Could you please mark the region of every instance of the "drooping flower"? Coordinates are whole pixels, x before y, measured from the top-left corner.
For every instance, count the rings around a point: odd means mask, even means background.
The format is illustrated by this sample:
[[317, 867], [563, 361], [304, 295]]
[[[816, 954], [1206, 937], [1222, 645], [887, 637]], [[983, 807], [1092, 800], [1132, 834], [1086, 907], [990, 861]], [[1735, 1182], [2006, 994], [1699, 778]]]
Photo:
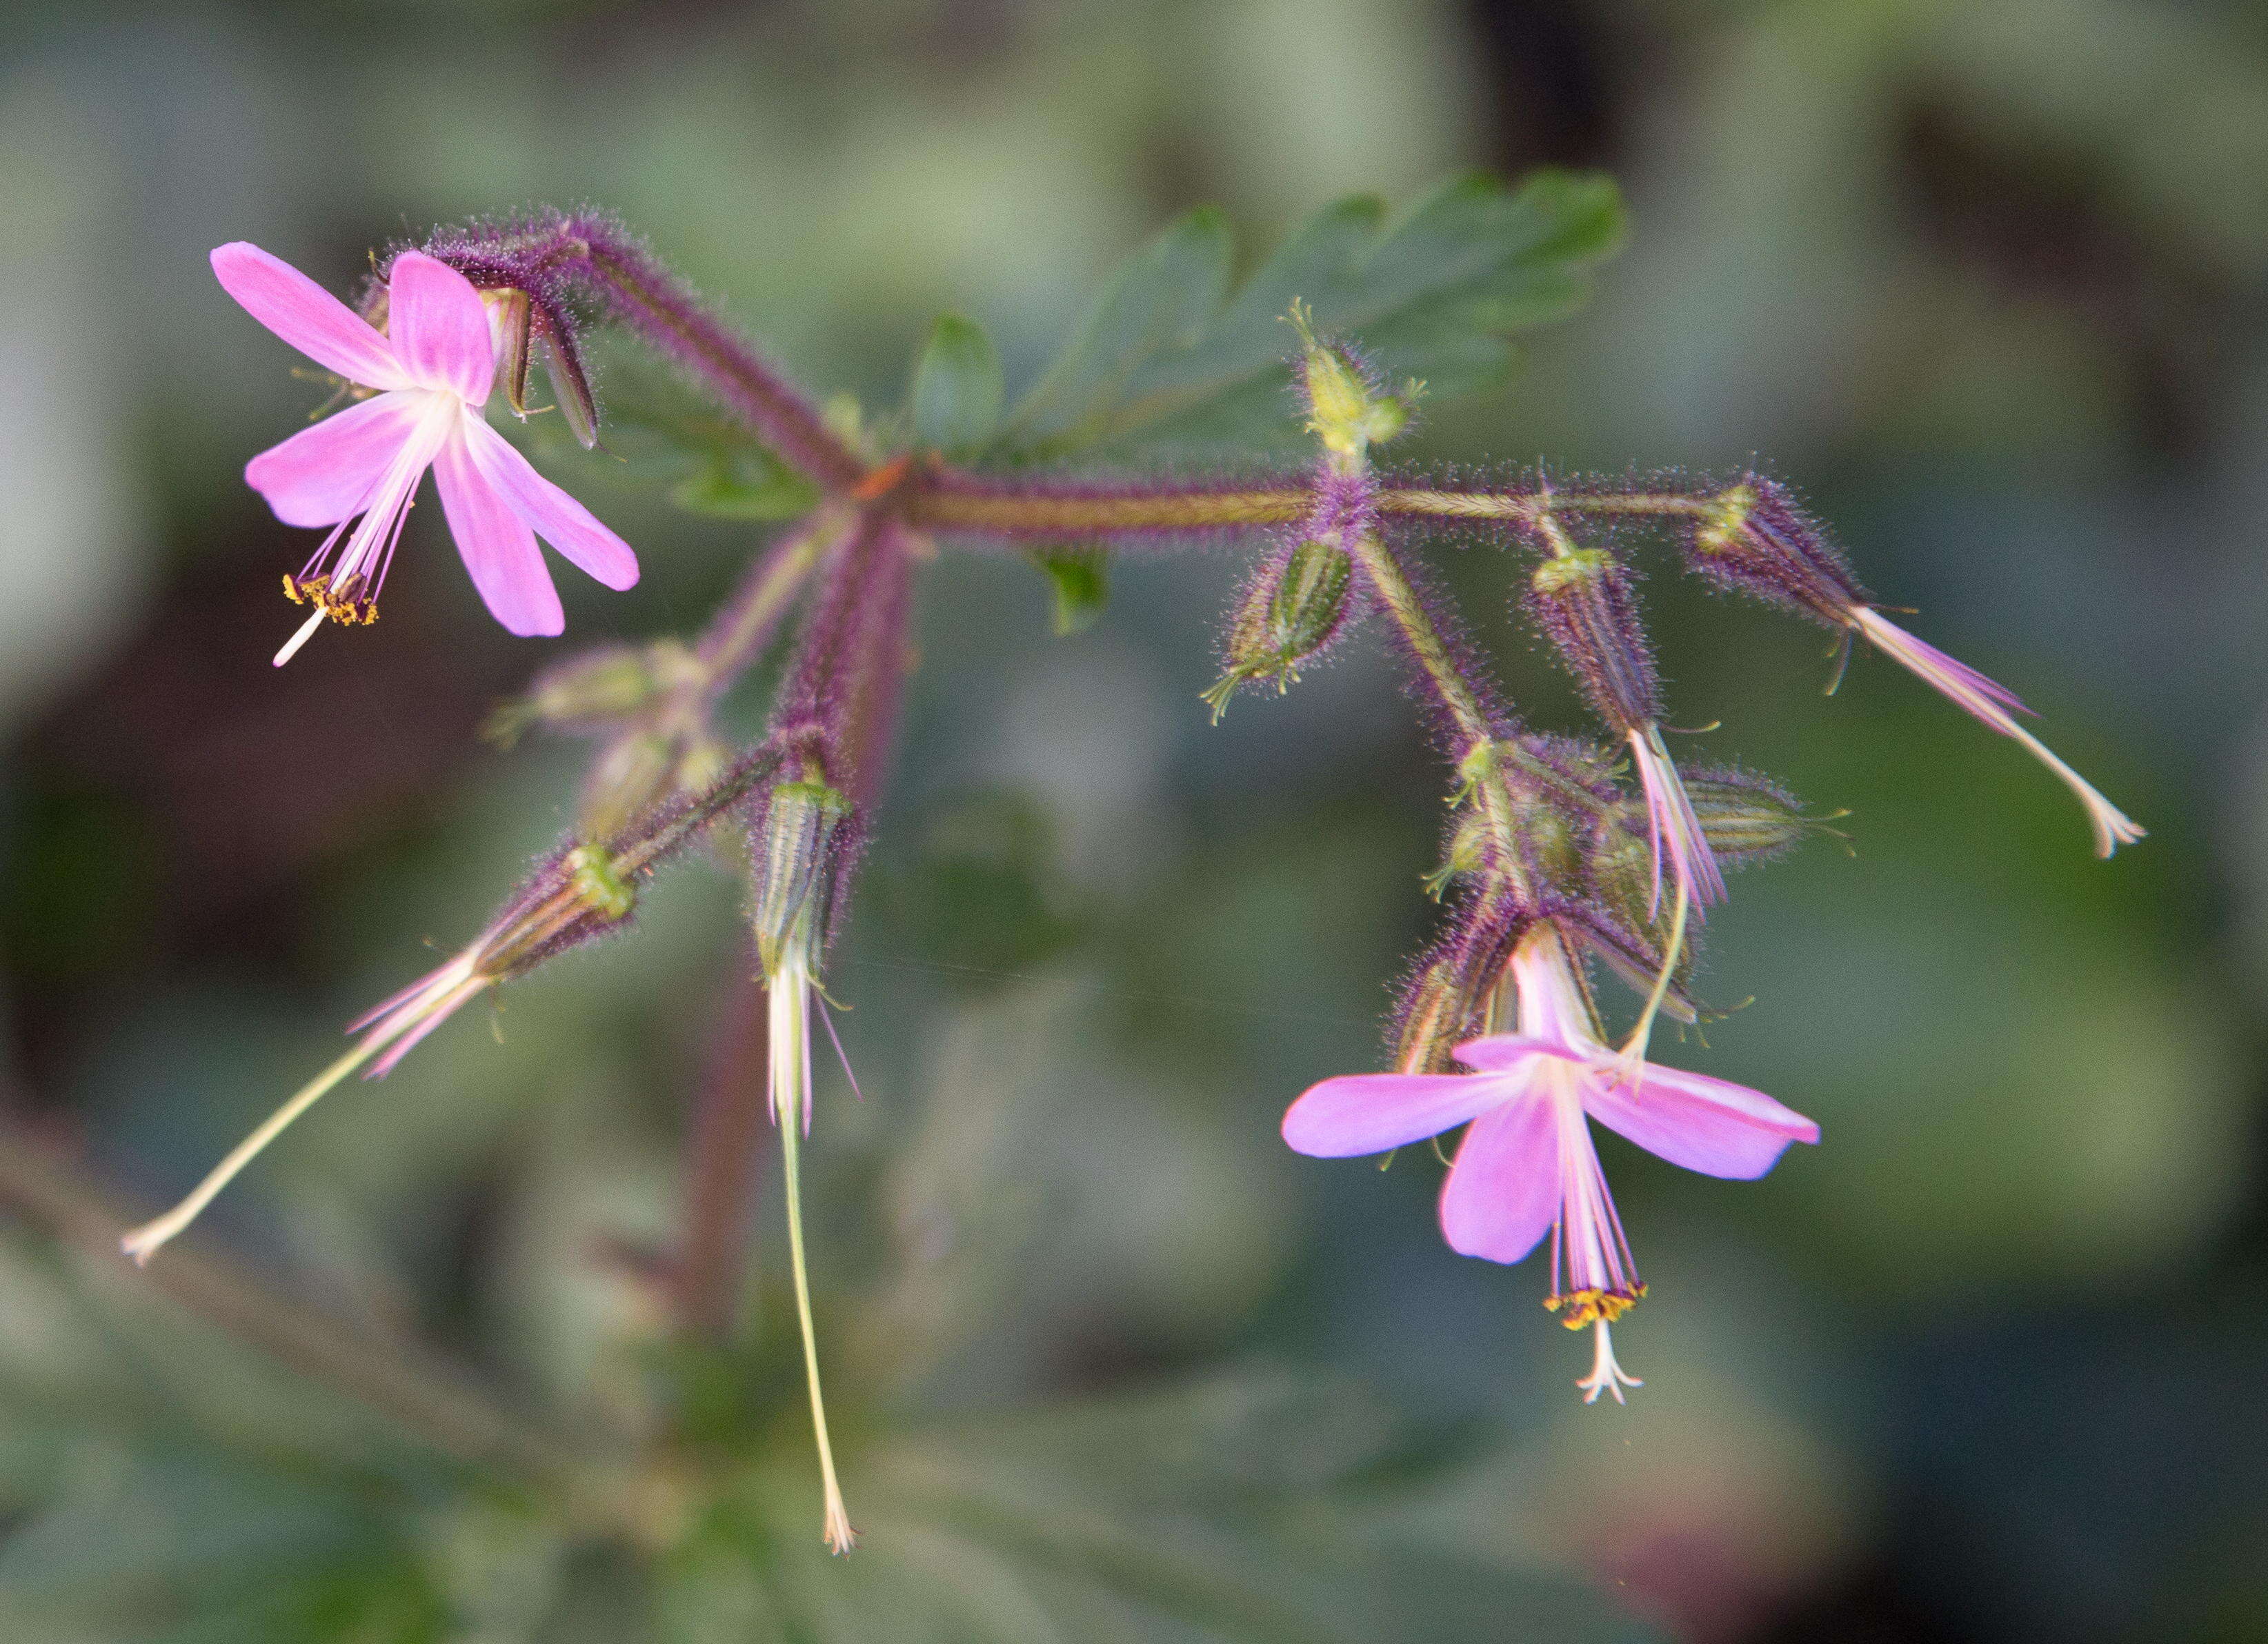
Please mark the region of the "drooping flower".
[[1456, 1052], [1469, 1075], [1378, 1074], [1338, 1076], [1318, 1083], [1291, 1105], [1281, 1127], [1287, 1144], [1314, 1157], [1347, 1157], [1387, 1151], [1471, 1122], [1440, 1194], [1440, 1218], [1446, 1241], [1461, 1253], [1508, 1264], [1522, 1260], [1550, 1235], [1553, 1288], [1545, 1303], [1568, 1328], [1595, 1327], [1594, 1370], [1578, 1383], [1588, 1402], [1638, 1383], [1620, 1369], [1612, 1351], [1609, 1325], [1646, 1294], [1594, 1148], [1587, 1122], [1594, 1119], [1675, 1165], [1724, 1178], [1753, 1179], [1768, 1172], [1791, 1141], [1816, 1142], [1818, 1126], [1760, 1092], [1708, 1075], [1626, 1061], [1599, 1039], [1564, 941], [1549, 922], [1538, 922], [1521, 940], [1510, 963], [1518, 994], [1519, 1031], [1467, 1041]]
[[1871, 605], [1858, 605], [1849, 613], [1853, 628], [1885, 653], [1991, 729], [2023, 745], [2070, 789], [2084, 806], [2094, 833], [2096, 855], [2108, 859], [2119, 845], [2138, 842], [2146, 833], [2019, 723], [2014, 716], [2033, 712], [2015, 694], [1989, 678], [1904, 629]]
[[414, 495], [427, 468], [433, 471], [444, 512], [468, 573], [492, 616], [516, 635], [558, 635], [564, 617], [536, 537], [610, 589], [628, 589], [639, 576], [634, 552], [564, 491], [541, 475], [482, 417], [495, 375], [495, 350], [487, 308], [479, 291], [458, 270], [414, 250], [398, 254], [389, 270], [387, 333], [381, 333], [303, 274], [249, 243], [231, 242], [210, 253], [214, 272], [225, 290], [270, 331], [368, 396], [253, 459], [245, 476], [286, 525], [332, 529], [299, 574], [284, 579], [290, 598], [315, 610], [274, 660], [282, 666], [327, 616], [341, 622], [370, 622]]

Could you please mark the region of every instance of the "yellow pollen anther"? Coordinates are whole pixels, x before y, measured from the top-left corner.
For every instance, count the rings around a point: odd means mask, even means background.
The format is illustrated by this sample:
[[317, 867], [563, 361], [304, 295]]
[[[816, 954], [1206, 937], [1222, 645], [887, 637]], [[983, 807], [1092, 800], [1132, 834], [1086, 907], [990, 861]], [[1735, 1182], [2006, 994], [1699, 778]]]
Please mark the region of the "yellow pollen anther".
[[1565, 1313], [1559, 1320], [1569, 1330], [1578, 1330], [1601, 1321], [1613, 1323], [1646, 1295], [1646, 1286], [1641, 1281], [1627, 1291], [1590, 1288], [1550, 1296], [1543, 1302], [1546, 1310], [1557, 1315]]

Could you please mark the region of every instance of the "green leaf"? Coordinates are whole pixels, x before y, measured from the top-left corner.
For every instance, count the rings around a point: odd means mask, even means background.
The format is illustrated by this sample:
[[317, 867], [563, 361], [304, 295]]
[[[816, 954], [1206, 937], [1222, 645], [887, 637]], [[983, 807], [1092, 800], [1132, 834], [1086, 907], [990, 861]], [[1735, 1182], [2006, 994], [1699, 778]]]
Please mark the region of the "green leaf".
[[[799, 517], [816, 503], [817, 490], [735, 422], [712, 408], [676, 378], [616, 349], [607, 359], [606, 448], [620, 461], [608, 466], [632, 483], [666, 485], [671, 502], [689, 511], [735, 520], [772, 520]], [[527, 425], [538, 442], [571, 451], [571, 429], [556, 418], [540, 418]]]
[[998, 353], [988, 334], [976, 322], [954, 314], [938, 318], [916, 369], [911, 393], [910, 410], [916, 440], [924, 447], [953, 455], [980, 448], [994, 431], [1003, 404], [1003, 375]]
[[1393, 219], [1375, 198], [1354, 197], [1328, 207], [1301, 226], [1224, 303], [1230, 246], [1217, 217], [1192, 215], [1116, 275], [1068, 348], [1018, 407], [990, 455], [998, 461], [1032, 463], [1079, 454], [1123, 457], [1138, 451], [1294, 449], [1305, 439], [1287, 395], [1292, 338], [1280, 319], [1296, 297], [1311, 305], [1320, 330], [1355, 338], [1390, 384], [1416, 376], [1437, 399], [1491, 386], [1507, 374], [1513, 356], [1505, 334], [1565, 315], [1587, 295], [1587, 268], [1620, 246], [1625, 212], [1615, 183], [1604, 176], [1547, 170], [1530, 174], [1516, 189], [1482, 175], [1452, 180]]
[[1099, 547], [1035, 549], [1031, 559], [1049, 578], [1053, 597], [1051, 620], [1054, 635], [1064, 638], [1085, 631], [1100, 620], [1107, 604], [1108, 591], [1108, 562], [1107, 552]]
[[807, 511], [816, 503], [816, 492], [808, 481], [771, 458], [769, 453], [753, 446], [739, 450], [718, 449], [704, 457], [697, 471], [672, 485], [667, 495], [674, 504], [687, 510], [731, 519], [766, 521], [795, 517]]
[[1226, 218], [1214, 209], [1200, 209], [1181, 219], [1137, 255], [1111, 279], [1068, 347], [1020, 403], [1006, 429], [1005, 444], [1010, 451], [1049, 454], [1102, 443], [1123, 427], [1123, 407], [1138, 394], [1141, 378], [1155, 359], [1181, 357], [1199, 344], [1228, 289], [1233, 243]]

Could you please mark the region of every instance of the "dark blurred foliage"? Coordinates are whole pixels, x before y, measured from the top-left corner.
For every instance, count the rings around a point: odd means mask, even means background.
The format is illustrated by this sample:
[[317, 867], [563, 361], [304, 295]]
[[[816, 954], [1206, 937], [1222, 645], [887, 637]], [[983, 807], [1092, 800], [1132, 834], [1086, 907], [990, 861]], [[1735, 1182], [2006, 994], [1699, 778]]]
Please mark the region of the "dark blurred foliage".
[[[1423, 936], [1441, 781], [1373, 644], [1209, 728], [1199, 703], [1236, 568], [1194, 555], [1116, 566], [1103, 621], [1052, 639], [1047, 582], [1021, 562], [946, 560], [924, 576], [923, 664], [835, 988], [866, 1097], [833, 1091], [816, 1135], [819, 1276], [868, 1552], [828, 1566], [784, 1335], [768, 1320], [741, 1357], [688, 1363], [664, 1343], [651, 1264], [672, 1242], [683, 1121], [747, 971], [732, 880], [699, 864], [659, 884], [634, 935], [511, 988], [494, 1025], [454, 1024], [383, 1085], [342, 1091], [225, 1197], [197, 1235], [371, 1356], [440, 1354], [500, 1407], [606, 1448], [666, 1417], [710, 1436], [714, 1475], [607, 1492], [601, 1525], [559, 1516], [330, 1391], [275, 1316], [232, 1338], [185, 1310], [27, 1221], [0, 1248], [0, 1634], [26, 1640], [621, 1637], [659, 1604], [669, 1638], [765, 1637], [784, 1606], [828, 1638], [1116, 1636], [1298, 1636], [1302, 1605], [1360, 1636], [1963, 1640], [2268, 1637], [2268, 1291], [2260, 1198], [2268, 840], [2260, 519], [2268, 407], [2268, 23], [2234, 0], [1832, 0], [1491, 5], [1410, 0], [873, 0], [872, 4], [101, 5], [19, 4], [0, 49], [1, 913], [17, 1157], [55, 1152], [137, 1204], [167, 1200], [333, 1050], [332, 1029], [464, 939], [572, 809], [578, 747], [476, 740], [492, 702], [578, 643], [691, 629], [765, 528], [677, 512], [637, 463], [556, 470], [641, 548], [647, 580], [628, 597], [570, 587], [567, 642], [514, 642], [486, 622], [432, 521], [416, 518], [379, 622], [267, 668], [292, 618], [275, 583], [306, 553], [238, 478], [321, 396], [210, 281], [207, 248], [249, 237], [342, 290], [393, 236], [534, 201], [614, 207], [814, 385], [891, 407], [932, 312], [975, 314], [1026, 377], [1116, 261], [1174, 211], [1216, 200], [1260, 246], [1327, 198], [1365, 188], [1403, 198], [1457, 165], [1604, 165], [1630, 189], [1635, 237], [1579, 319], [1534, 337], [1507, 392], [1433, 410], [1420, 457], [1598, 468], [1768, 461], [1835, 524], [1871, 586], [2044, 712], [2048, 739], [2154, 831], [2107, 867], [2051, 779], [1881, 662], [1862, 657], [1831, 701], [1817, 636], [1660, 573], [1645, 589], [1678, 721], [1830, 809], [1852, 836], [1734, 880], [1704, 982], [1734, 1016], [1664, 1056], [1761, 1085], [1822, 1121], [1827, 1140], [1754, 1186], [1703, 1182], [1611, 1142], [1606, 1157], [1653, 1292], [1618, 1344], [1646, 1384], [1626, 1411], [1579, 1406], [1581, 1348], [1541, 1311], [1542, 1275], [1454, 1259], [1431, 1226], [1437, 1166], [1414, 1149], [1386, 1172], [1284, 1155], [1275, 1117], [1315, 1076], [1376, 1064], [1383, 987]], [[1538, 723], [1573, 728], [1572, 696], [1508, 613], [1509, 564], [1451, 542], [1440, 561]], [[756, 1222], [768, 1296], [779, 1278], [770, 1188]]]

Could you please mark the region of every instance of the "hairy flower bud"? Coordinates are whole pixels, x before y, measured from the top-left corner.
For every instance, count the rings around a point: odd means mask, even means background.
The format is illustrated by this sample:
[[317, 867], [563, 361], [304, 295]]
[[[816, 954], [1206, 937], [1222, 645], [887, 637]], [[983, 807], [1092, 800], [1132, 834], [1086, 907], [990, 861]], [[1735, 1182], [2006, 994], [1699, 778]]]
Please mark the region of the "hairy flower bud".
[[1521, 934], [1533, 923], [1533, 916], [1506, 904], [1469, 913], [1440, 944], [1403, 987], [1395, 1016], [1396, 1035], [1395, 1068], [1404, 1073], [1445, 1073], [1456, 1068], [1455, 1046], [1487, 1031], [1490, 1003]]
[[1407, 429], [1415, 402], [1423, 393], [1423, 385], [1412, 379], [1399, 394], [1384, 393], [1377, 384], [1374, 372], [1346, 344], [1319, 339], [1313, 327], [1312, 310], [1295, 300], [1287, 316], [1303, 342], [1298, 378], [1309, 411], [1307, 427], [1332, 455], [1355, 462], [1365, 457], [1368, 445], [1390, 441]]
[[1540, 788], [1523, 791], [1515, 786], [1512, 802], [1513, 825], [1530, 873], [1540, 887], [1557, 889], [1579, 884], [1583, 868], [1583, 828], [1564, 803]]
[[661, 642], [641, 650], [615, 644], [591, 650], [540, 673], [526, 695], [499, 705], [482, 730], [486, 737], [507, 747], [528, 728], [539, 725], [556, 730], [583, 732], [607, 730], [652, 706], [664, 692], [679, 683], [692, 663], [691, 654], [674, 642]]
[[525, 421], [527, 412], [525, 393], [532, 353], [529, 294], [514, 287], [482, 290], [481, 296], [490, 320], [495, 363], [495, 382], [514, 415]]
[[585, 774], [577, 815], [578, 836], [588, 840], [605, 840], [614, 836], [645, 809], [676, 791], [681, 751], [679, 738], [649, 730], [633, 730], [606, 745]]
[[1854, 609], [1870, 599], [1842, 554], [1796, 504], [1785, 486], [1751, 473], [1708, 499], [1685, 543], [1688, 560], [1695, 572], [1721, 585], [1807, 614], [1835, 628], [1851, 623]]
[[1280, 692], [1297, 678], [1299, 668], [1326, 649], [1344, 628], [1353, 572], [1353, 559], [1342, 547], [1309, 539], [1271, 558], [1254, 576], [1241, 601], [1230, 634], [1224, 675], [1202, 698], [1212, 705], [1216, 722], [1236, 688], [1247, 679], [1276, 679]]
[[1594, 708], [1624, 736], [1654, 723], [1660, 716], [1659, 683], [1651, 653], [1638, 620], [1626, 574], [1612, 555], [1601, 549], [1575, 549], [1544, 561], [1532, 574], [1529, 602], [1540, 623]]
[[753, 920], [760, 958], [768, 978], [776, 977], [792, 953], [814, 972], [817, 947], [823, 942], [831, 914], [836, 862], [843, 826], [853, 809], [846, 796], [821, 780], [805, 780], [779, 784], [770, 791], [755, 831]]
[[[1734, 770], [1683, 775], [1685, 789], [1712, 853], [1722, 861], [1752, 861], [1773, 855], [1793, 846], [1821, 824], [1802, 815], [1796, 799], [1763, 777]], [[1634, 807], [1635, 816], [1643, 820], [1643, 807]]]

